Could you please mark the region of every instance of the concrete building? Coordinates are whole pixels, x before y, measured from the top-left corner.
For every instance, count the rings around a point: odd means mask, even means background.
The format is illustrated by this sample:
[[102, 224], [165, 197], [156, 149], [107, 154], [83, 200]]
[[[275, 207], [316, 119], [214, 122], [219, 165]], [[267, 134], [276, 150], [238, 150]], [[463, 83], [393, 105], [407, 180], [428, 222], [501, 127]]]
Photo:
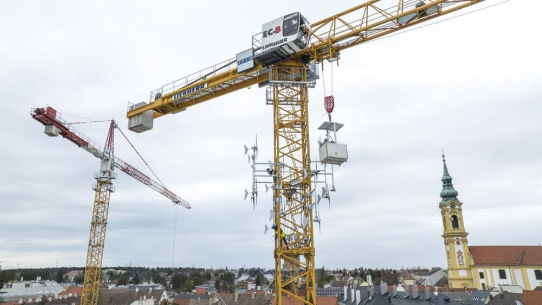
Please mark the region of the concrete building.
[[443, 189], [440, 195], [442, 199], [439, 205], [443, 226], [443, 235], [448, 266], [448, 279], [449, 287], [455, 289], [474, 289], [485, 290], [491, 287], [497, 287], [501, 285], [518, 285], [527, 290], [531, 290], [538, 286], [542, 286], [542, 246], [469, 246], [467, 238], [468, 234], [465, 229], [464, 218], [462, 212], [462, 202], [457, 199], [458, 193], [453, 187], [452, 178], [449, 173], [444, 159]]

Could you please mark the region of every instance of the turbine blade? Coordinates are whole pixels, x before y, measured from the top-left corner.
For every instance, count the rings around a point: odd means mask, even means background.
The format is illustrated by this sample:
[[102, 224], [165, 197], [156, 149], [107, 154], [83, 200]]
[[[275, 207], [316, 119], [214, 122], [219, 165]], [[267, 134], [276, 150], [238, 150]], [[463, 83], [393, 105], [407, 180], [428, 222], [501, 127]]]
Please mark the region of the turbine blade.
[[248, 196], [249, 192], [245, 189], [245, 193], [244, 200], [246, 200]]
[[267, 224], [265, 226], [264, 234], [265, 236], [269, 228]]
[[249, 149], [248, 148], [245, 144], [244, 146], [245, 152], [245, 156], [247, 154]]

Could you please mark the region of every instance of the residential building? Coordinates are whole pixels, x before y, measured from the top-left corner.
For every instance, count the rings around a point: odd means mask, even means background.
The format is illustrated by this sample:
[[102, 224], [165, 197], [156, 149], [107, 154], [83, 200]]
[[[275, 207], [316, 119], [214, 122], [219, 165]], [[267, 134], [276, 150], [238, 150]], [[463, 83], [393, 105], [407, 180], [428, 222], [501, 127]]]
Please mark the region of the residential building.
[[57, 282], [53, 281], [46, 280], [42, 281], [39, 277], [35, 281], [31, 281], [11, 282], [7, 283], [4, 288], [0, 290], [0, 294], [1, 293], [4, 300], [8, 300], [24, 298], [33, 298], [37, 297], [41, 298], [42, 295], [49, 296], [54, 296], [59, 294], [63, 292], [64, 288], [60, 286]]
[[445, 277], [445, 273], [442, 269], [439, 269], [435, 270], [431, 270], [427, 272], [420, 272], [415, 275], [418, 278], [421, 285], [435, 285], [440, 280]]
[[443, 236], [448, 266], [448, 279], [449, 287], [455, 289], [468, 289], [472, 288], [483, 290], [502, 285], [519, 285], [525, 289], [530, 290], [542, 285], [542, 246], [469, 246], [462, 211], [463, 204], [458, 198], [458, 192], [454, 189], [445, 159], [444, 166], [442, 181], [444, 186], [440, 194], [442, 199], [439, 205], [443, 226]]
[[75, 278], [81, 274], [82, 272], [82, 270], [73, 270], [69, 272], [65, 274], [64, 273], [64, 278], [68, 280], [68, 282], [72, 283], [75, 282]]

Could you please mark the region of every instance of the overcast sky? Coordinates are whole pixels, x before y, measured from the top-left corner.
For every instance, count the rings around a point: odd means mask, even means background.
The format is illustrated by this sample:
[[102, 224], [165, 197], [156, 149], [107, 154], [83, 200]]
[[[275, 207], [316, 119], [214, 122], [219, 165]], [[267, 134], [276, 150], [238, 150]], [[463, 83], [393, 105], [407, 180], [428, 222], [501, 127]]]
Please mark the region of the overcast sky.
[[[262, 193], [256, 211], [243, 197], [245, 188], [250, 188], [251, 174], [242, 145], [252, 145], [257, 133], [261, 161], [272, 159], [272, 108], [265, 105], [265, 90], [253, 87], [199, 105], [179, 114], [155, 120], [153, 131], [141, 134], [127, 132], [126, 102], [147, 101], [150, 90], [231, 57], [250, 47], [251, 37], [266, 22], [298, 10], [312, 23], [362, 2], [353, 0], [337, 1], [252, 1], [2, 1], [0, 12], [0, 93], [2, 106], [0, 198], [0, 260], [3, 268], [25, 267], [84, 266], [93, 200], [93, 175], [99, 168], [98, 160], [64, 139], [44, 136], [42, 125], [30, 118], [30, 108], [51, 105], [62, 113], [95, 119], [114, 118], [169, 188], [192, 204], [193, 210], [178, 209], [175, 266], [212, 267], [273, 266], [273, 235], [263, 235], [270, 207], [270, 194]], [[451, 176], [461, 201], [470, 245], [537, 245], [542, 242], [542, 68], [539, 15], [542, 5], [539, 1], [515, 1], [342, 52], [340, 66], [334, 68], [334, 93], [336, 104], [333, 119], [345, 124], [338, 137], [349, 146], [349, 161], [335, 171], [337, 192], [332, 194], [331, 209], [322, 209], [322, 233], [316, 237], [316, 264], [328, 268], [446, 266], [439, 209], [442, 171], [441, 149], [445, 151]], [[119, 171], [111, 201], [103, 266], [172, 266], [175, 207], [167, 199]], [[317, 156], [318, 125], [325, 120], [322, 81], [310, 93], [312, 155]], [[117, 134], [115, 154], [149, 174], [149, 172], [123, 139]], [[78, 129], [100, 143], [105, 142], [107, 123], [78, 125]], [[326, 63], [325, 79], [330, 80], [330, 65]], [[468, 11], [499, 2], [487, 1]], [[327, 80], [326, 94], [332, 90]]]

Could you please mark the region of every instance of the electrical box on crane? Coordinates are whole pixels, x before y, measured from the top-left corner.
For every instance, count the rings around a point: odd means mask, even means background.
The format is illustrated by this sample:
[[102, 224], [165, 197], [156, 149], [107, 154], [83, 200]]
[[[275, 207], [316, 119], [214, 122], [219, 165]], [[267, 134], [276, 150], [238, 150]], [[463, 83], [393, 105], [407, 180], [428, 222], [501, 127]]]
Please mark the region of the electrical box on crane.
[[[333, 122], [329, 122], [325, 122], [317, 129], [326, 131], [326, 138], [320, 144], [319, 150], [320, 162], [328, 164], [340, 165], [348, 160], [347, 144], [337, 142], [337, 131], [342, 128], [344, 124]], [[333, 133], [333, 136], [330, 134]]]

